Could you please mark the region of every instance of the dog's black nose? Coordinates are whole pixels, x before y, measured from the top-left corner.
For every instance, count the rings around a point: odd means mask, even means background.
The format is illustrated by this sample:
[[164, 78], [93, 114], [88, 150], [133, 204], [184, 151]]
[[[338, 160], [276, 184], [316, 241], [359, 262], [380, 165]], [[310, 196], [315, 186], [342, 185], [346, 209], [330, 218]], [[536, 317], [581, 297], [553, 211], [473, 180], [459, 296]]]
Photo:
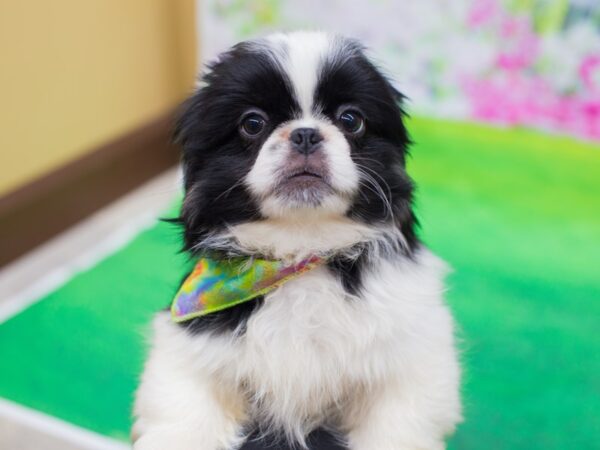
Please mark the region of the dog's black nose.
[[303, 154], [307, 155], [316, 151], [323, 138], [319, 131], [313, 128], [300, 128], [293, 130], [290, 136], [290, 140], [294, 149]]

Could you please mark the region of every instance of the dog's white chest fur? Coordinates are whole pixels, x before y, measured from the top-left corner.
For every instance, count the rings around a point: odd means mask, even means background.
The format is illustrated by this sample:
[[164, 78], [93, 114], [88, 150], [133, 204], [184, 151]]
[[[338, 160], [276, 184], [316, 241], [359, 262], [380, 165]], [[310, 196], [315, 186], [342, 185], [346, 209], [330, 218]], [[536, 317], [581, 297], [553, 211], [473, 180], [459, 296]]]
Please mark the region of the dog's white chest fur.
[[367, 329], [361, 329], [361, 321], [370, 320], [365, 315], [365, 309], [359, 300], [349, 298], [338, 282], [326, 267], [321, 267], [285, 285], [267, 298], [264, 305], [248, 322], [247, 329], [238, 349], [241, 365], [232, 369], [241, 370], [251, 394], [259, 402], [254, 402], [259, 413], [287, 428], [298, 429], [314, 425], [323, 419], [335, 404], [343, 401], [348, 389], [362, 376], [357, 371], [361, 358], [372, 339]]
[[[444, 264], [426, 250], [420, 250], [413, 259], [391, 262], [384, 260], [365, 272], [360, 298], [351, 297], [325, 266], [289, 282], [267, 297], [263, 306], [249, 318], [245, 332], [237, 336], [201, 334], [193, 336], [161, 317], [157, 321], [157, 337], [149, 365], [156, 373], [147, 368], [141, 392], [150, 390], [150, 376], [167, 378], [166, 373], [180, 372], [196, 386], [210, 389], [205, 395], [227, 398], [226, 403], [242, 417], [277, 427], [300, 440], [312, 427], [329, 423], [351, 432], [365, 419], [367, 411], [376, 404], [385, 412], [386, 399], [396, 399], [391, 416], [376, 419], [402, 421], [402, 416], [424, 417], [422, 427], [436, 426], [435, 436], [448, 432], [460, 417], [458, 394], [458, 371], [453, 342], [453, 323], [442, 299]], [[373, 441], [359, 434], [353, 439]], [[185, 382], [181, 390], [192, 388]], [[192, 393], [181, 392], [182, 399]]]
[[[337, 407], [347, 407], [348, 397], [367, 395], [374, 385], [400, 373], [407, 378], [411, 376], [413, 356], [426, 361], [428, 351], [434, 352], [451, 343], [442, 341], [452, 338], [452, 321], [441, 301], [443, 264], [428, 253], [419, 255], [419, 262], [407, 260], [400, 262], [379, 261], [378, 266], [364, 274], [364, 288], [359, 299], [349, 296], [328, 269], [323, 267], [287, 284], [268, 298], [264, 307], [249, 320], [246, 333], [238, 348], [238, 358], [230, 369], [244, 378], [252, 394], [261, 400], [259, 411], [280, 425], [297, 431], [327, 419], [326, 414], [335, 414]], [[415, 343], [415, 336], [427, 342]]]

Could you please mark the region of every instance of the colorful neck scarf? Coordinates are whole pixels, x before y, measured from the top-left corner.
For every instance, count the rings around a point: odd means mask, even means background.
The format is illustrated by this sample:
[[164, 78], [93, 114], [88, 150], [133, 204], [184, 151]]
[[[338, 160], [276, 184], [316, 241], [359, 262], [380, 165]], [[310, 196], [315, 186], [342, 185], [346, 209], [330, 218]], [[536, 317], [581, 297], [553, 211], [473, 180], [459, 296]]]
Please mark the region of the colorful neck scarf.
[[222, 260], [203, 257], [198, 261], [193, 271], [184, 282], [173, 300], [171, 311], [173, 321], [181, 322], [223, 310], [266, 294], [274, 290], [278, 287], [323, 263], [323, 259], [316, 257], [310, 258], [293, 265], [286, 265], [281, 261], [274, 261], [258, 259], [244, 258], [226, 259]]

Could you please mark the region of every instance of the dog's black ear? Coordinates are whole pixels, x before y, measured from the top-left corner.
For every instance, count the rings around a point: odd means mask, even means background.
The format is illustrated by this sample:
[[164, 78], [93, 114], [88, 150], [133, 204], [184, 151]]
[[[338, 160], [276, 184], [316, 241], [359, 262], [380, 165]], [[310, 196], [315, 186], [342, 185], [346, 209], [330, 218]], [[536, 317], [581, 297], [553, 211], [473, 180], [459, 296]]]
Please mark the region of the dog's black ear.
[[388, 80], [388, 83], [391, 96], [395, 100], [399, 107], [403, 117], [409, 116], [408, 115], [405, 109], [405, 105], [408, 98], [395, 87], [392, 82]]
[[237, 118], [230, 113], [228, 106], [235, 105], [238, 100], [229, 83], [221, 84], [217, 81], [222, 77], [243, 69], [231, 63], [235, 56], [246, 50], [246, 44], [242, 43], [219, 55], [207, 64], [199, 76], [196, 89], [180, 106], [176, 114], [175, 124], [172, 138], [183, 150], [182, 160], [185, 184], [187, 189], [188, 173], [197, 169], [197, 165], [203, 165], [203, 153], [219, 146], [227, 137], [228, 130], [235, 129]]
[[189, 161], [190, 147], [197, 147], [200, 143], [194, 143], [194, 137], [198, 132], [195, 128], [197, 124], [196, 116], [200, 114], [199, 93], [195, 93], [180, 105], [176, 113], [175, 124], [172, 138], [174, 142], [180, 146], [182, 150], [181, 161], [183, 172], [183, 179], [185, 190], [189, 188], [188, 183], [189, 179], [188, 174], [190, 162]]
[[219, 130], [218, 115], [213, 112], [214, 94], [210, 92], [204, 87], [198, 89], [186, 100], [179, 106], [176, 116], [173, 137], [174, 142], [182, 148], [182, 162], [184, 185], [186, 190], [190, 188], [190, 174], [195, 172], [205, 164], [204, 155], [206, 150], [216, 147], [219, 136], [213, 130]]
[[363, 46], [356, 47], [356, 51], [358, 56], [358, 64], [361, 64], [369, 68], [372, 75], [368, 78], [368, 82], [373, 86], [373, 92], [378, 92], [378, 96], [372, 98], [373, 104], [377, 104], [380, 110], [385, 110], [383, 120], [387, 122], [386, 129], [395, 131], [390, 136], [395, 142], [401, 151], [403, 156], [408, 153], [408, 148], [412, 142], [405, 126], [404, 121], [408, 116], [405, 107], [406, 101], [409, 99], [397, 88], [385, 69], [383, 68], [367, 55], [367, 51]]
[[413, 143], [409, 132], [406, 128], [404, 121], [410, 118], [405, 106], [409, 98], [402, 93], [388, 80], [388, 82], [392, 96], [395, 100], [398, 106], [400, 113], [400, 122], [399, 127], [401, 127], [401, 131], [403, 136], [403, 151], [405, 155], [410, 155], [410, 149]]
[[[196, 148], [212, 144], [211, 138], [216, 130], [222, 129], [227, 122], [231, 120], [230, 116], [219, 114], [214, 114], [231, 94], [229, 85], [219, 88], [215, 87], [217, 80], [224, 74], [244, 70], [244, 66], [238, 66], [232, 63], [235, 57], [243, 53], [252, 52], [250, 43], [245, 42], [237, 44], [230, 49], [220, 54], [205, 64], [203, 69], [198, 77], [196, 89], [187, 100], [182, 103], [177, 112], [173, 140], [185, 148], [189, 147]], [[202, 131], [214, 131], [211, 133], [202, 133]], [[234, 97], [229, 101], [235, 101]]]
[[175, 124], [172, 137], [173, 141], [178, 144], [184, 146], [189, 141], [191, 121], [190, 120], [190, 114], [195, 109], [194, 104], [194, 97], [197, 95], [195, 94], [183, 102], [178, 108], [176, 112]]

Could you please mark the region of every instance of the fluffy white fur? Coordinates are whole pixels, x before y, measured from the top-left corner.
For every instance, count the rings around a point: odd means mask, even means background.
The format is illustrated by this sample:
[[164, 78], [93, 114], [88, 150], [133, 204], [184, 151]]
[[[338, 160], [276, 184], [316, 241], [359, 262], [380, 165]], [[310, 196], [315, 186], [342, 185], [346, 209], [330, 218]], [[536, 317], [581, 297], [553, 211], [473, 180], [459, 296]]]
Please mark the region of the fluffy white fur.
[[[309, 430], [323, 423], [335, 425], [346, 434], [351, 450], [443, 450], [445, 437], [460, 420], [459, 376], [452, 318], [443, 301], [445, 265], [427, 250], [419, 249], [412, 259], [379, 257], [395, 239], [385, 239], [396, 231], [368, 227], [344, 217], [349, 197], [360, 181], [359, 175], [350, 158], [348, 144], [338, 129], [322, 118], [309, 116], [318, 65], [331, 47], [331, 39], [321, 34], [278, 35], [260, 44], [274, 46], [275, 59], [282, 55], [277, 46], [286, 45], [286, 57], [281, 62], [291, 76], [304, 116], [297, 121], [314, 121], [326, 138], [325, 150], [332, 168], [332, 183], [342, 193], [316, 210], [289, 208], [269, 196], [272, 180], [282, 162], [289, 133], [298, 123], [283, 124], [266, 142], [245, 184], [262, 200], [262, 211], [270, 220], [230, 227], [227, 239], [234, 237], [240, 248], [286, 259], [300, 259], [309, 254], [348, 248], [357, 243], [370, 243], [370, 260], [363, 281], [360, 300], [345, 292], [339, 280], [325, 266], [304, 274], [267, 295], [264, 305], [250, 317], [245, 333], [203, 334], [192, 335], [170, 321], [168, 313], [159, 313], [154, 322], [154, 339], [135, 403], [134, 449], [139, 450], [233, 450], [243, 439], [243, 426], [249, 417], [282, 430], [301, 443]], [[223, 236], [215, 236], [215, 247]]]
[[452, 319], [442, 300], [444, 264], [428, 251], [422, 249], [414, 259], [394, 263], [381, 259], [373, 261], [372, 270], [365, 274], [363, 299], [350, 299], [337, 280], [324, 268], [308, 273], [285, 285], [267, 297], [265, 305], [249, 320], [246, 333], [240, 336], [190, 335], [170, 321], [167, 313], [161, 313], [156, 317], [154, 343], [137, 397], [135, 435], [140, 437], [135, 444], [135, 449], [213, 450], [234, 448], [240, 440], [245, 417], [259, 417], [302, 441], [307, 431], [324, 421], [335, 424], [348, 433], [349, 445], [354, 450], [435, 450], [444, 448], [443, 439], [460, 419], [459, 372], [454, 347]]

